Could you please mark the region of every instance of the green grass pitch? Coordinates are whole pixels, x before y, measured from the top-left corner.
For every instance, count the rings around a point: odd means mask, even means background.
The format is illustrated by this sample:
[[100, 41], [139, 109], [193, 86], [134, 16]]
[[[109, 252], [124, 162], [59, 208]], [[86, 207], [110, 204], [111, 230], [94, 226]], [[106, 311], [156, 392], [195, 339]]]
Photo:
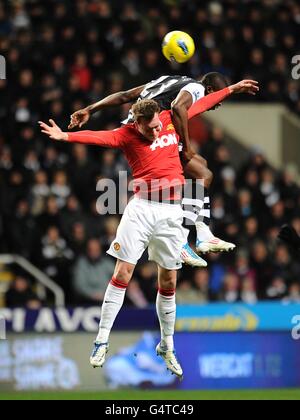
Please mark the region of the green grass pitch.
[[0, 400], [116, 400], [167, 400], [171, 401], [176, 400], [300, 400], [300, 389], [284, 389], [280, 390], [243, 390], [221, 391], [170, 391], [166, 390], [158, 391], [146, 391], [128, 390], [116, 391], [94, 392], [28, 392], [24, 393], [20, 392], [0, 393]]

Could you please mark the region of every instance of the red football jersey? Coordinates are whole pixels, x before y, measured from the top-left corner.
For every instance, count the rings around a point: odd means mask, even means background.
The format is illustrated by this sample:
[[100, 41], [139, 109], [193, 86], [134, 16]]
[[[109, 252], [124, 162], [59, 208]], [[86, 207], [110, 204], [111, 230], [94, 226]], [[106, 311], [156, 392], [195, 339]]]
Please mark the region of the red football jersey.
[[[177, 192], [174, 196], [174, 188], [184, 184], [184, 180], [183, 171], [179, 155], [178, 147], [179, 137], [176, 132], [172, 120], [170, 111], [162, 111], [159, 116], [162, 124], [162, 129], [158, 139], [151, 141], [147, 139], [135, 128], [134, 124], [128, 124], [112, 131], [85, 131], [68, 133], [70, 142], [75, 142], [113, 148], [120, 148], [124, 153], [131, 168], [135, 183], [135, 192], [151, 192], [161, 190], [168, 190], [172, 185], [171, 194], [167, 196], [163, 195], [163, 199], [178, 198]], [[144, 191], [146, 185], [148, 189]]]

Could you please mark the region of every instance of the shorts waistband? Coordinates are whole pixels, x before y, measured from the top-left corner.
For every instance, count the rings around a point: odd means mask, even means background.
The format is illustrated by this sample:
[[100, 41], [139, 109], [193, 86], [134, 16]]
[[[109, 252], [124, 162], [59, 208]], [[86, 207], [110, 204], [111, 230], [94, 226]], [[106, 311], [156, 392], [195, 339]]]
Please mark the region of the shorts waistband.
[[177, 199], [163, 200], [162, 199], [156, 200], [152, 200], [139, 196], [137, 196], [134, 198], [145, 201], [151, 204], [160, 204], [177, 205], [181, 205], [182, 201]]
[[[158, 204], [163, 204], [180, 205], [182, 202], [182, 186], [180, 186], [180, 190], [179, 190], [173, 192], [161, 190], [157, 191], [146, 191], [144, 192], [140, 191], [134, 195], [138, 198], [142, 199], [151, 203], [155, 204], [160, 203]], [[172, 195], [177, 198], [167, 198]]]

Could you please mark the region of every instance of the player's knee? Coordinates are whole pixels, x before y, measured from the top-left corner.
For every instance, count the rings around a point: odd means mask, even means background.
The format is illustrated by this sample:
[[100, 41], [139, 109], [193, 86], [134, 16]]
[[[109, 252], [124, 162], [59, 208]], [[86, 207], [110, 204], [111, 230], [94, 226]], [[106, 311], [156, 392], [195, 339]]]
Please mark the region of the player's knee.
[[207, 168], [205, 172], [205, 187], [208, 188], [211, 184], [213, 180], [214, 177], [212, 171], [211, 171]]
[[121, 263], [119, 264], [118, 264], [115, 270], [114, 275], [115, 278], [122, 283], [129, 283], [130, 280], [132, 276], [134, 269], [134, 267], [130, 264], [125, 263]]
[[172, 271], [163, 271], [165, 272], [161, 273], [159, 280], [159, 284], [160, 288], [168, 290], [172, 289], [172, 290], [176, 288], [176, 272]]
[[203, 158], [201, 158], [201, 161], [202, 165], [206, 167], [207, 169], [208, 165], [207, 160]]
[[169, 279], [170, 280], [166, 280], [161, 282], [161, 286], [160, 287], [165, 290], [175, 290], [176, 288], [176, 281]]

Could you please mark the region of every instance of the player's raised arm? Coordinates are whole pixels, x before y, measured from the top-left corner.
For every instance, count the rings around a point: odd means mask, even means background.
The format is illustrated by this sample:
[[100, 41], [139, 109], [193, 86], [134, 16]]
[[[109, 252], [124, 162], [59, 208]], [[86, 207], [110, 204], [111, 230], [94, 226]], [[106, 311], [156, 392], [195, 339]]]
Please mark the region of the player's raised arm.
[[246, 79], [230, 86], [229, 87], [230, 92], [234, 94], [246, 93], [251, 95], [255, 95], [257, 94], [259, 90], [259, 86], [258, 82], [250, 79]]
[[92, 114], [105, 108], [110, 107], [123, 105], [123, 104], [136, 101], [141, 93], [144, 89], [146, 85], [144, 85], [125, 91], [118, 92], [108, 96], [101, 100], [87, 107], [72, 114], [70, 123], [68, 127], [70, 130], [76, 127], [80, 128], [88, 122]]
[[47, 124], [41, 121], [39, 123], [42, 133], [46, 134], [52, 139], [56, 141], [64, 141], [72, 143], [79, 143], [114, 148], [121, 148], [125, 137], [121, 134], [122, 128], [114, 130], [98, 131], [86, 131], [67, 133], [69, 132], [63, 132], [59, 126], [53, 121], [54, 120], [49, 119], [50, 125]]
[[252, 95], [256, 95], [259, 90], [258, 81], [250, 80], [246, 79], [239, 82], [216, 92], [210, 94], [200, 99], [192, 105], [188, 112], [188, 119], [190, 119], [213, 108], [224, 100], [232, 94], [246, 93]]

